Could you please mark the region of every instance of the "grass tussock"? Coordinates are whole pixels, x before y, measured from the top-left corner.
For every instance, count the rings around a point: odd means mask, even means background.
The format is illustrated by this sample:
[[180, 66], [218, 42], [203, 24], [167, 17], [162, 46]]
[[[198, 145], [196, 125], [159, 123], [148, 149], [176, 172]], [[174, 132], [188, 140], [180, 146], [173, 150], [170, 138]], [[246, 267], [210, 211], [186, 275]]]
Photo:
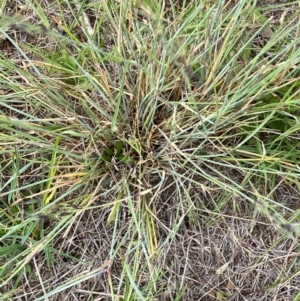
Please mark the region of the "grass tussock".
[[299, 300], [299, 184], [300, 92], [299, 8], [295, 2], [271, 5], [255, 1], [66, 1], [48, 1], [29, 1], [23, 6], [17, 1], [4, 1], [1, 7], [0, 32], [0, 203], [0, 300]]

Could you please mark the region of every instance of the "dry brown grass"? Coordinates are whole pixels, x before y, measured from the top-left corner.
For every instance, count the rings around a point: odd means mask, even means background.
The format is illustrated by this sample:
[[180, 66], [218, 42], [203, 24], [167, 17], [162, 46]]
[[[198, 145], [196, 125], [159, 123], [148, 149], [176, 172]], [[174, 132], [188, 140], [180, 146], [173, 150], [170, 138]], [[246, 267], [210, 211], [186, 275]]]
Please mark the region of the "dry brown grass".
[[[37, 214], [42, 222], [43, 235], [40, 243], [57, 226], [63, 230], [54, 238], [46, 250], [38, 249], [31, 251], [28, 268], [18, 286], [14, 287], [15, 278], [0, 289], [3, 300], [35, 300], [81, 274], [96, 271], [95, 276], [59, 291], [42, 300], [139, 300], [134, 292], [128, 295], [130, 281], [125, 276], [127, 263], [136, 273], [136, 283], [148, 300], [250, 300], [294, 300], [300, 288], [299, 241], [295, 238], [287, 238], [249, 200], [226, 189], [232, 183], [226, 177], [244, 188], [245, 195], [271, 196], [288, 209], [284, 213], [287, 220], [299, 209], [299, 184], [285, 181], [285, 175], [277, 174], [275, 185], [262, 177], [244, 184], [249, 171], [217, 164], [211, 170], [206, 163], [200, 168], [210, 177], [222, 182], [224, 187], [192, 171], [192, 167], [176, 151], [177, 144], [167, 141], [172, 129], [159, 126], [164, 122], [171, 119], [170, 107], [163, 105], [155, 112], [154, 125], [146, 136], [142, 136], [145, 131], [143, 123], [137, 118], [149, 109], [130, 102], [136, 94], [140, 100], [149, 92], [150, 81], [132, 67], [132, 78], [127, 79], [124, 87], [117, 86], [122, 64], [116, 70], [116, 62], [106, 61], [106, 70], [96, 64], [91, 67], [93, 57], [83, 61], [87, 69], [102, 72], [97, 79], [113, 99], [124, 88], [124, 102], [128, 102], [129, 111], [123, 114], [130, 117], [131, 123], [120, 122], [116, 131], [126, 142], [134, 135], [142, 140], [142, 160], [135, 153], [133, 165], [111, 164], [105, 174], [87, 171], [86, 167], [91, 167], [93, 158], [101, 155], [103, 149], [117, 140], [100, 133], [97, 141], [83, 137], [62, 137], [60, 143], [66, 152], [55, 162], [57, 166], [56, 181], [43, 191], [22, 190], [13, 204], [27, 209], [30, 202], [46, 192], [56, 192], [49, 202], [66, 194], [63, 198]], [[52, 87], [45, 97], [41, 91], [42, 87], [46, 92], [48, 87], [37, 78], [29, 80], [13, 70], [8, 74], [22, 84], [14, 91], [1, 86], [1, 94], [11, 98], [13, 107], [19, 110], [19, 114], [0, 104], [1, 115], [13, 119], [21, 118], [27, 113], [45, 122], [50, 121], [58, 127], [90, 135], [100, 123], [103, 129], [109, 128], [112, 122], [96, 108], [87, 109], [86, 96], [90, 97], [100, 108], [107, 106], [101, 94], [86, 82], [74, 84], [70, 74], [62, 75], [60, 71], [47, 73], [42, 65], [40, 54], [20, 43], [22, 49], [41, 71]], [[87, 42], [80, 25], [72, 26], [74, 18], [66, 2], [59, 9], [58, 1], [39, 1], [52, 28], [64, 35], [63, 27], [67, 24], [80, 42]], [[42, 31], [29, 36], [28, 30], [20, 25], [8, 31], [10, 36], [18, 44], [22, 39], [45, 52], [58, 51], [60, 46], [54, 37]], [[32, 161], [36, 162], [18, 180], [18, 187], [40, 181], [42, 173], [49, 172], [50, 167], [42, 168], [42, 160], [50, 162], [53, 155], [51, 151], [43, 153], [33, 150], [28, 156], [24, 153], [20, 160], [21, 165]], [[231, 143], [238, 144], [241, 140], [234, 141], [234, 124], [226, 130], [219, 130], [220, 138], [210, 138], [202, 149], [205, 154], [220, 153], [231, 148]], [[7, 1], [3, 12], [13, 16], [20, 12], [27, 23], [39, 25], [40, 21], [33, 9], [23, 7], [22, 1]], [[24, 70], [30, 67], [14, 44], [5, 39], [0, 46], [3, 56]], [[169, 97], [179, 102], [191, 92], [181, 80], [166, 86], [160, 97]], [[20, 124], [19, 130], [28, 136], [36, 135], [47, 145], [54, 145], [57, 138], [56, 134], [31, 130], [29, 121], [25, 128]], [[116, 46], [115, 31], [106, 26], [110, 21], [108, 17], [99, 30], [105, 36], [103, 49], [109, 50]], [[38, 96], [32, 103], [16, 102], [17, 89], [28, 90], [28, 98], [36, 92]], [[190, 123], [193, 117], [182, 121], [180, 130], [189, 138], [194, 134], [195, 127]], [[171, 79], [184, 76], [174, 64], [167, 73]], [[192, 140], [188, 143], [182, 137], [183, 154], [199, 143]], [[71, 212], [74, 217], [66, 229], [60, 223], [62, 218]], [[91, 9], [85, 12], [93, 26], [99, 16]], [[59, 100], [51, 102], [51, 109], [47, 110], [47, 104], [39, 105], [38, 100], [51, 99], [51, 94]], [[117, 188], [123, 189], [119, 183], [127, 182], [130, 189], [119, 197]], [[9, 181], [11, 174], [3, 169], [2, 183]], [[110, 215], [119, 201], [117, 221]], [[28, 145], [16, 142], [18, 150], [28, 149]], [[76, 46], [68, 45], [69, 54], [76, 54]], [[175, 117], [185, 116], [186, 110], [182, 108]], [[197, 87], [197, 78], [190, 78], [192, 87]], [[67, 193], [69, 189], [81, 184], [80, 189]], [[2, 193], [5, 198], [10, 190], [9, 185]], [[141, 88], [136, 91], [133, 84], [136, 80]], [[107, 116], [114, 116], [110, 108], [106, 108]], [[57, 22], [63, 15], [65, 19], [63, 25]], [[1, 134], [13, 135], [9, 128]], [[86, 196], [90, 197], [85, 204], [80, 198]], [[10, 158], [10, 154], [3, 154], [3, 161]], [[137, 224], [133, 217], [132, 210], [136, 210]], [[163, 140], [169, 148], [162, 151]], [[154, 77], [160, 71], [153, 68]], [[224, 82], [218, 91], [227, 87]], [[107, 174], [111, 175], [109, 181], [105, 182]], [[72, 5], [75, 12], [79, 6]], [[140, 167], [131, 167], [138, 162]], [[129, 53], [133, 49], [122, 49]], [[61, 104], [65, 110], [62, 116]]]

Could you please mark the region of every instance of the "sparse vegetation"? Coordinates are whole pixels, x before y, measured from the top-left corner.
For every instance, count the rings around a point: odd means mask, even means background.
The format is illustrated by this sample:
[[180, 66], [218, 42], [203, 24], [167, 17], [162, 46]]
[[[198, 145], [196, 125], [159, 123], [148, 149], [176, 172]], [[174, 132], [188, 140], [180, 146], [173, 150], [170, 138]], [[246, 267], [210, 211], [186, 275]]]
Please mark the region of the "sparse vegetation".
[[4, 0], [0, 6], [0, 203], [0, 300], [294, 300], [300, 300], [299, 229], [300, 189], [299, 144], [300, 137], [299, 5], [296, 1], [278, 4], [265, 1], [158, 1], [112, 1], [12, 1]]

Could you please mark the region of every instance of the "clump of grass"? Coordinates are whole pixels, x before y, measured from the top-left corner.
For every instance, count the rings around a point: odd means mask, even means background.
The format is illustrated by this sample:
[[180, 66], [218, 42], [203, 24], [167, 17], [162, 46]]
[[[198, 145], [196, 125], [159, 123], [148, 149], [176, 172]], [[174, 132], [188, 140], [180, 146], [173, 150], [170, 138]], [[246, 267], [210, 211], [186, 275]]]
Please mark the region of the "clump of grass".
[[[228, 300], [240, 296], [252, 301], [262, 297], [295, 295], [295, 289], [286, 290], [288, 280], [296, 287], [299, 270], [294, 260], [298, 230], [298, 208], [292, 208], [290, 200], [279, 199], [285, 186], [299, 198], [299, 169], [297, 160], [299, 151], [299, 76], [298, 23], [293, 25], [293, 15], [276, 26], [271, 25], [253, 2], [240, 1], [236, 5], [201, 1], [185, 2], [109, 1], [74, 4], [57, 1], [47, 8], [33, 2], [25, 10], [47, 28], [49, 14], [55, 7], [59, 12], [54, 18], [57, 33], [35, 25], [14, 24], [15, 18], [4, 18], [7, 26], [2, 32], [15, 55], [1, 54], [0, 152], [1, 156], [1, 263], [0, 276], [5, 299], [24, 298], [28, 295], [36, 300], [84, 297], [87, 301], [100, 296], [116, 300], [152, 300], [160, 296], [174, 300], [208, 298]], [[276, 262], [284, 256], [284, 269], [271, 269], [269, 277], [260, 274], [258, 266], [268, 267], [267, 255], [272, 253]], [[239, 258], [244, 258], [244, 268], [251, 279], [262, 278], [261, 283], [246, 281], [238, 266]], [[12, 36], [11, 28], [27, 35], [28, 43]]]

